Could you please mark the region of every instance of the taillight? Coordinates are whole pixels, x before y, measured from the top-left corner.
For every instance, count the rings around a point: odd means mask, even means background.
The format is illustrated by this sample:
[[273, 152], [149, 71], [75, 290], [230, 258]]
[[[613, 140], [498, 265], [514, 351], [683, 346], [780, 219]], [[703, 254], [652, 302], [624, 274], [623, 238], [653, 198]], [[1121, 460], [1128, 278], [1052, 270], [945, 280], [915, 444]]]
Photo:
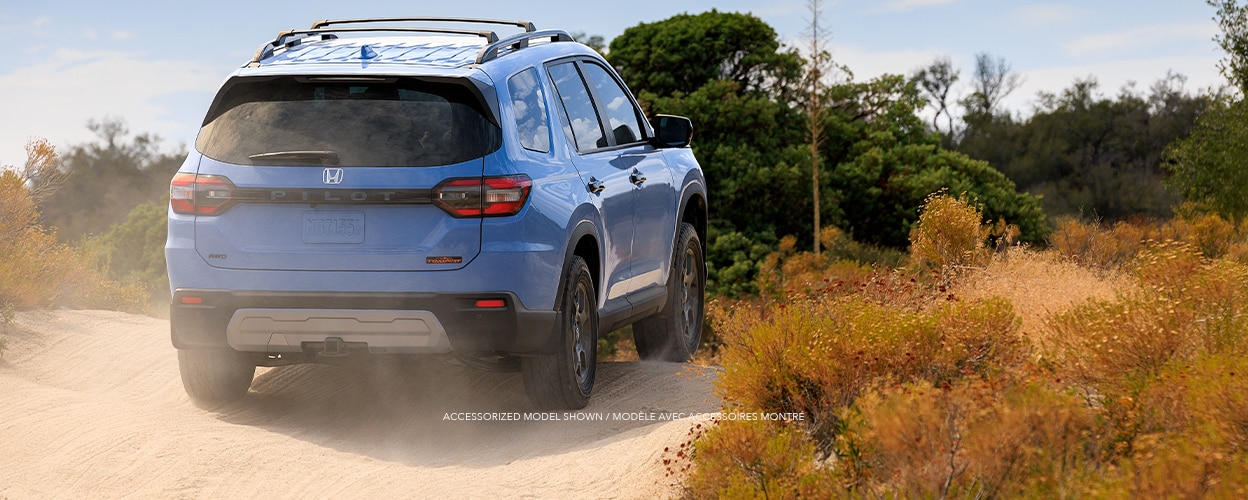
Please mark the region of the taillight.
[[200, 215], [217, 215], [225, 211], [234, 199], [234, 191], [235, 187], [229, 179], [223, 176], [211, 175], [202, 175], [187, 173], [177, 173], [171, 182], [170, 187], [170, 205], [174, 213]]
[[523, 207], [527, 199], [531, 186], [530, 177], [523, 175], [448, 180], [441, 183], [433, 189], [432, 197], [435, 204], [455, 217], [509, 216], [518, 213]]

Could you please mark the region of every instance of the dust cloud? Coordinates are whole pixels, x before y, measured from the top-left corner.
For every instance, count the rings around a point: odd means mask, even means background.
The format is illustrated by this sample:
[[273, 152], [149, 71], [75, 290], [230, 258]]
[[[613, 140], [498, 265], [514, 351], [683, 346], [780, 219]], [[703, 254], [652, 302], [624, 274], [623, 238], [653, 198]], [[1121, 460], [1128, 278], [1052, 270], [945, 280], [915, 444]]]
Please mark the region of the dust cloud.
[[691, 431], [720, 407], [712, 387], [716, 371], [669, 363], [600, 363], [590, 406], [575, 412], [535, 410], [526, 399], [519, 373], [491, 373], [468, 368], [450, 358], [391, 359], [377, 356], [340, 366], [306, 365], [259, 369], [248, 394], [241, 401], [200, 409], [183, 392], [166, 321], [105, 311], [23, 312], [5, 337], [9, 346], [0, 362], [0, 498], [217, 497], [407, 497], [584, 496], [600, 498], [657, 498], [679, 496], [679, 477], [669, 475], [666, 451], [687, 442]]

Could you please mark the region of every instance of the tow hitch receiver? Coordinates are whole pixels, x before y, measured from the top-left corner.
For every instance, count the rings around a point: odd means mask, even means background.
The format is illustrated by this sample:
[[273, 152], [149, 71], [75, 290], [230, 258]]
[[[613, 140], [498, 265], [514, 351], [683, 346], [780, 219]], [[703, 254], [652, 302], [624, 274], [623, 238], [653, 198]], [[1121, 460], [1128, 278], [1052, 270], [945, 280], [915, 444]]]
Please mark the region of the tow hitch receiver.
[[349, 355], [350, 351], [345, 342], [340, 337], [330, 337], [325, 339], [322, 351], [318, 353], [319, 356], [332, 357], [344, 357]]

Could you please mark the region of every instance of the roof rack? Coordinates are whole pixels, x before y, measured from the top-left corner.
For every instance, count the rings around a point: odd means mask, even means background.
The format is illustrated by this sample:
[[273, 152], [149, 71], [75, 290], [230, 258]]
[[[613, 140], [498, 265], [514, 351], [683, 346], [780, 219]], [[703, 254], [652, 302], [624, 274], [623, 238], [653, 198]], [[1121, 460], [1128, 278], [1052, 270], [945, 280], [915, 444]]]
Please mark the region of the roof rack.
[[320, 20], [313, 23], [311, 29], [301, 30], [286, 30], [279, 32], [275, 39], [261, 46], [256, 52], [248, 65], [258, 65], [260, 61], [272, 56], [276, 49], [284, 46], [288, 48], [299, 45], [306, 38], [319, 34], [322, 40], [338, 38], [334, 33], [353, 32], [375, 32], [379, 31], [400, 32], [418, 32], [469, 35], [479, 36], [486, 39], [488, 43], [493, 44], [499, 41], [497, 34], [488, 30], [481, 31], [430, 27], [363, 27], [329, 28], [333, 25], [378, 23], [417, 22], [436, 22], [510, 25], [524, 29], [526, 33], [536, 32], [535, 24], [527, 21], [512, 21], [489, 19], [442, 17], [396, 17], [392, 18], [370, 18], [327, 20]]
[[311, 29], [320, 29], [330, 25], [343, 24], [382, 23], [407, 22], [457, 22], [479, 24], [493, 24], [517, 26], [528, 32], [536, 31], [534, 24], [527, 21], [515, 21], [490, 19], [447, 17], [394, 17], [390, 18], [366, 18], [331, 20], [320, 20], [313, 23]]
[[507, 53], [528, 47], [531, 41], [545, 39], [550, 42], [571, 42], [576, 40], [564, 30], [545, 30], [522, 33], [502, 40], [492, 42], [479, 51], [475, 63], [481, 64]]

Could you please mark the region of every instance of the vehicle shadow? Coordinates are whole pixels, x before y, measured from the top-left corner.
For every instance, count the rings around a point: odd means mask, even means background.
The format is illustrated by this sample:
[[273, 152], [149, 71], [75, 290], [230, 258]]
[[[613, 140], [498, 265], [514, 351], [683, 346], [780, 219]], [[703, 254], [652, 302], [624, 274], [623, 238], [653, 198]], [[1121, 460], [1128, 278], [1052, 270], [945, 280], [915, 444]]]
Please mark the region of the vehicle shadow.
[[[261, 428], [334, 449], [400, 463], [430, 467], [490, 467], [525, 458], [595, 448], [635, 435], [638, 429], [670, 420], [720, 411], [720, 400], [712, 386], [719, 370], [681, 364], [646, 362], [616, 362], [598, 364], [594, 396], [587, 407], [578, 411], [538, 411], [527, 401], [520, 373], [494, 373], [466, 367], [439, 357], [400, 361], [382, 358], [345, 366], [301, 365], [261, 370], [245, 399], [210, 409], [224, 422]], [[689, 420], [690, 427], [701, 421]]]

